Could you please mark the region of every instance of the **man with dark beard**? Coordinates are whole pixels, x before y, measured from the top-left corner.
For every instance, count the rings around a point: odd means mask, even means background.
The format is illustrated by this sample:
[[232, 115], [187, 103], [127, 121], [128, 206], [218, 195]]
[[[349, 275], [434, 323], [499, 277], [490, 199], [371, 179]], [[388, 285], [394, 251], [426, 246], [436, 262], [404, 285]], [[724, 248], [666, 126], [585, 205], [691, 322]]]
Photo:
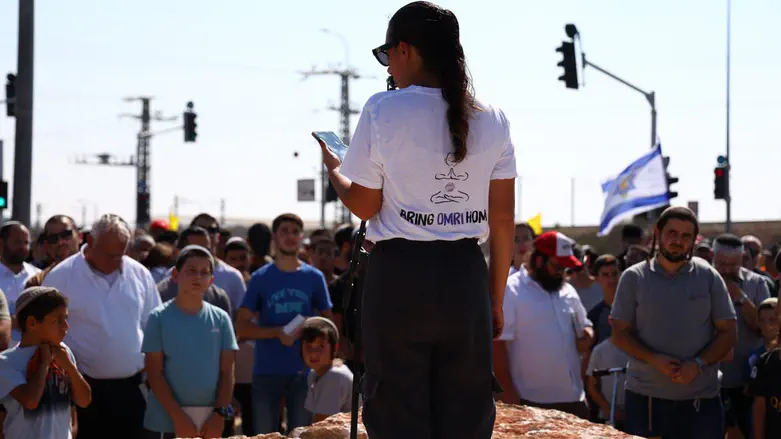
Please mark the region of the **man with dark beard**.
[[[29, 278], [37, 274], [41, 270], [25, 262], [30, 252], [31, 244], [31, 237], [28, 228], [20, 222], [9, 221], [0, 228], [0, 241], [2, 245], [2, 254], [0, 258], [0, 288], [4, 293], [8, 302], [9, 311], [12, 317], [15, 313], [15, 306], [16, 300], [23, 290], [26, 282]], [[21, 339], [16, 337], [15, 342]]]
[[565, 270], [582, 267], [582, 263], [573, 255], [573, 240], [557, 232], [548, 232], [539, 236], [534, 242], [534, 248], [530, 257], [528, 274], [520, 270], [508, 279], [503, 305], [504, 317], [504, 330], [494, 349], [496, 373], [504, 392], [500, 398], [505, 402], [561, 410], [587, 419], [589, 415], [581, 375], [580, 354], [587, 352], [594, 343], [593, 324], [586, 318], [586, 312], [575, 289], [564, 278]]
[[737, 340], [736, 314], [725, 283], [719, 273], [704, 260], [691, 257], [699, 227], [695, 214], [685, 207], [677, 206], [664, 210], [656, 223], [650, 259], [628, 268], [620, 278], [611, 314], [613, 325], [612, 342], [631, 357], [627, 368], [625, 390], [625, 424], [627, 433], [645, 437], [669, 437], [693, 439], [724, 438], [724, 413], [720, 399], [719, 364], [730, 352]]

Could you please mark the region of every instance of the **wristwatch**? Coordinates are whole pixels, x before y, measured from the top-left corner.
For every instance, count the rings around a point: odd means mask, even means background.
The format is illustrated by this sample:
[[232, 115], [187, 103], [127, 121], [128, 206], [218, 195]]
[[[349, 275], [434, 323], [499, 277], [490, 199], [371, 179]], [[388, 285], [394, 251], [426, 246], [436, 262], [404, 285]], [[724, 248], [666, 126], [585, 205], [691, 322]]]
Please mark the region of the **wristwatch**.
[[234, 416], [235, 412], [233, 406], [229, 404], [228, 406], [214, 408], [213, 412], [216, 413], [225, 418], [231, 418]]
[[703, 369], [706, 364], [700, 357], [696, 357], [694, 360], [697, 364], [700, 373], [704, 372], [703, 371]]

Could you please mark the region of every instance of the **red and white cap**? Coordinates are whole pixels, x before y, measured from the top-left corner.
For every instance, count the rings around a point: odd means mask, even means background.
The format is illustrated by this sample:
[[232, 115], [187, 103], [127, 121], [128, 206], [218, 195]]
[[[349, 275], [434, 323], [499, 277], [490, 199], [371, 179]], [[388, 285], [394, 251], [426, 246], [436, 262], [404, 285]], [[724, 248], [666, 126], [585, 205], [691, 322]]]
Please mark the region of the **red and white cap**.
[[568, 237], [560, 233], [551, 231], [544, 233], [535, 239], [534, 244], [534, 248], [538, 251], [550, 257], [555, 257], [559, 264], [567, 268], [578, 268], [583, 265], [575, 256], [573, 252], [574, 241]]

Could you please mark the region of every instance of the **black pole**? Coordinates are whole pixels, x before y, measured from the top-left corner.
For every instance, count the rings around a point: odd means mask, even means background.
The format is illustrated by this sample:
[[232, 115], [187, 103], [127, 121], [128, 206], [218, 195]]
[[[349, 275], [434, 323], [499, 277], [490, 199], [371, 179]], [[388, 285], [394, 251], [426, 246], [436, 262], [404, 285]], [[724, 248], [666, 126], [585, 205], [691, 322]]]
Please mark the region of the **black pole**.
[[[362, 350], [361, 321], [362, 289], [359, 289], [358, 293], [355, 297], [355, 308], [349, 307], [344, 308], [355, 315], [355, 331], [353, 335], [354, 342], [352, 355], [354, 366], [354, 373], [352, 391], [351, 424], [350, 439], [357, 439], [358, 425], [358, 414], [360, 402], [360, 384], [362, 376]], [[361, 259], [362, 245], [365, 237], [366, 229], [366, 221], [361, 221], [353, 246], [350, 265], [347, 274], [348, 283], [345, 300], [348, 306], [355, 291], [355, 276]], [[345, 318], [345, 328], [347, 326]]]
[[19, 0], [18, 53], [17, 61], [16, 100], [15, 104], [16, 112], [15, 150], [13, 183], [12, 212], [13, 218], [29, 226], [31, 219], [32, 166], [33, 112], [33, 80], [34, 58], [34, 0]]

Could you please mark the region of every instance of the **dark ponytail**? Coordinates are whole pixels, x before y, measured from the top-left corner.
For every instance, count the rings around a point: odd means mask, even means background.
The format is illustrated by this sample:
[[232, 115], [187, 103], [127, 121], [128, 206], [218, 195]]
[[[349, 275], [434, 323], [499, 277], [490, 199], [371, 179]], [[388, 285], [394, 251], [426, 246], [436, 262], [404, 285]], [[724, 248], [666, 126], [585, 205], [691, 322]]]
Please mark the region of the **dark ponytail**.
[[418, 1], [404, 6], [390, 20], [389, 28], [393, 41], [398, 42], [403, 41], [416, 47], [420, 53], [424, 63], [424, 68], [439, 80], [443, 98], [448, 105], [446, 116], [453, 146], [453, 161], [462, 162], [467, 154], [467, 140], [469, 132], [469, 120], [475, 108], [474, 95], [462, 45], [461, 46], [459, 24], [453, 13], [428, 2]]

